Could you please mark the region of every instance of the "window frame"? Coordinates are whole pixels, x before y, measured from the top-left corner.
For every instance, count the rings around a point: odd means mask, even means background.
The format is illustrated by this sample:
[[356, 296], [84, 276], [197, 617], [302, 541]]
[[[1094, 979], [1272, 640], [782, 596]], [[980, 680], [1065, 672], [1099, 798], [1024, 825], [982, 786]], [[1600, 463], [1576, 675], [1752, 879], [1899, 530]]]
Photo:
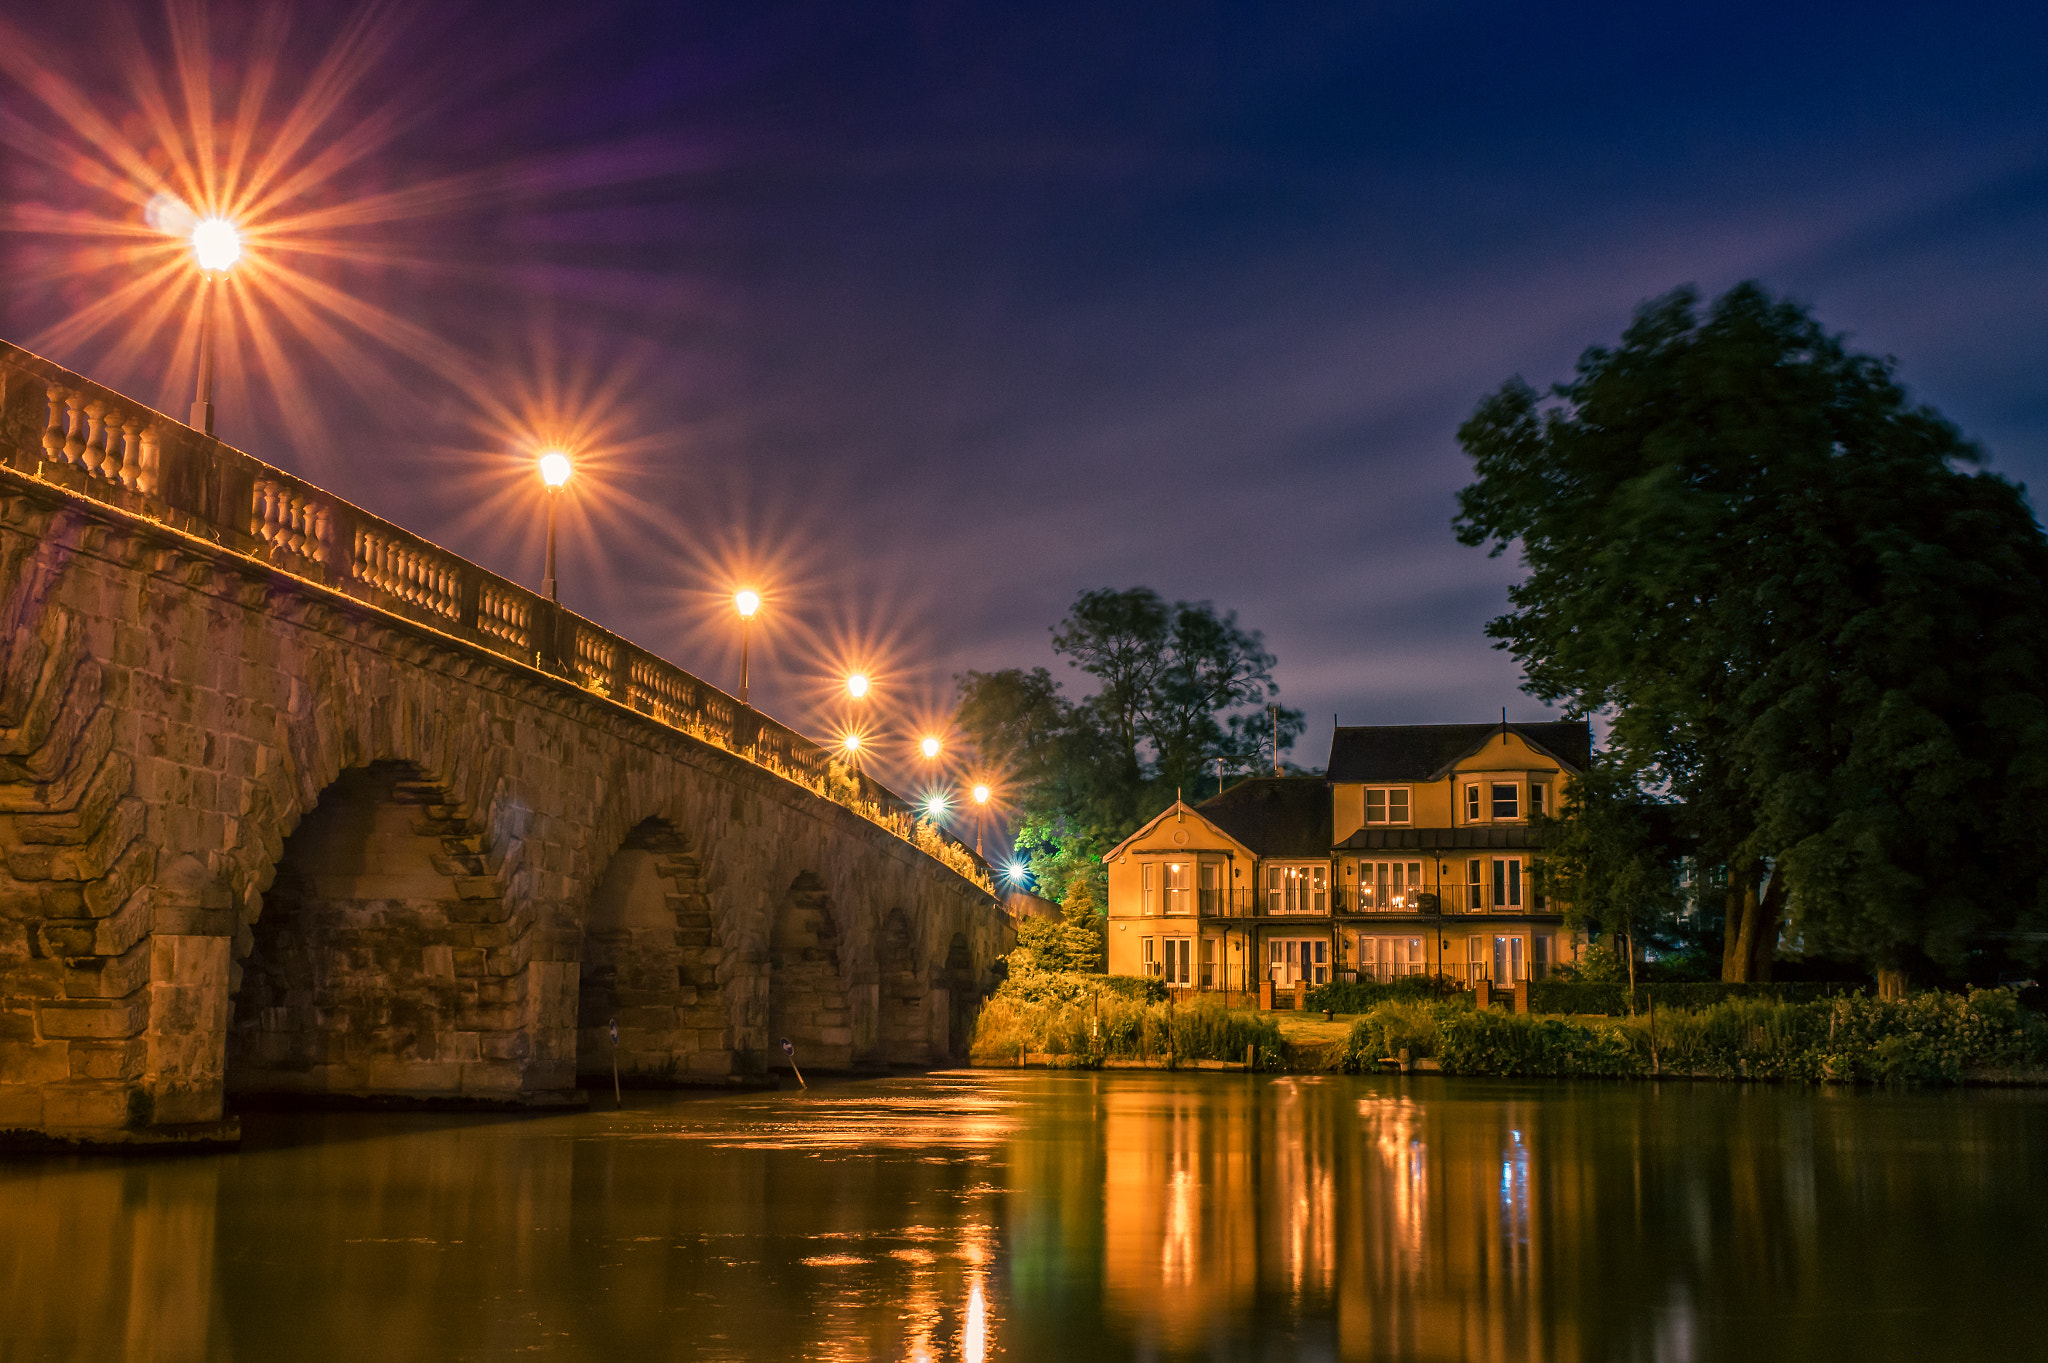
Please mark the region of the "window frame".
[[[1367, 825], [1405, 826], [1412, 822], [1413, 803], [1411, 788], [1405, 785], [1365, 786], [1363, 800], [1363, 818]], [[1373, 816], [1373, 798], [1380, 795], [1380, 817]], [[1394, 817], [1395, 796], [1399, 797], [1400, 815]]]
[[1476, 823], [1483, 822], [1482, 812], [1483, 804], [1481, 793], [1481, 782], [1471, 780], [1464, 785], [1465, 799], [1465, 815], [1467, 823]]
[[1490, 781], [1486, 803], [1490, 813], [1490, 822], [1520, 821], [1522, 804], [1520, 795], [1521, 783], [1513, 781], [1506, 782]]

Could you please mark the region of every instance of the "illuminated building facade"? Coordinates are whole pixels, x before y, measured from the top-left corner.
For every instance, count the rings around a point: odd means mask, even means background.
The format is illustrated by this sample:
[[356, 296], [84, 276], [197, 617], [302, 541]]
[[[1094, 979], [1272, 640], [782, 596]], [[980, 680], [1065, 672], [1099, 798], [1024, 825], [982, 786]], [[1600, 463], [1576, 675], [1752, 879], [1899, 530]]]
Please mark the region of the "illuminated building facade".
[[1440, 973], [1468, 984], [1539, 979], [1553, 966], [1575, 959], [1580, 943], [1565, 926], [1561, 905], [1545, 895], [1540, 872], [1541, 816], [1555, 814], [1590, 757], [1591, 727], [1582, 722], [1339, 727], [1325, 777], [1251, 777], [1194, 806], [1178, 801], [1108, 853], [1110, 973], [1155, 975], [1175, 989], [1249, 991], [1270, 980], [1276, 987]]

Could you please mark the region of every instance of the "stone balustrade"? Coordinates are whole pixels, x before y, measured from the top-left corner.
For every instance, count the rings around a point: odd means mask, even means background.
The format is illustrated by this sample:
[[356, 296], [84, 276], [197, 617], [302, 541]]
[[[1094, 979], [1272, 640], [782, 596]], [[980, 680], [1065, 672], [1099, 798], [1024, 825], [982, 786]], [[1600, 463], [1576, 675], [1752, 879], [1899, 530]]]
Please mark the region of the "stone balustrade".
[[[501, 578], [316, 486], [17, 347], [0, 343], [0, 463], [98, 502], [241, 554], [345, 597], [418, 623], [514, 662], [537, 669], [815, 787], [824, 788], [833, 759], [826, 749], [685, 671], [515, 582]], [[856, 802], [891, 815], [906, 809], [903, 801], [860, 773], [849, 773]]]

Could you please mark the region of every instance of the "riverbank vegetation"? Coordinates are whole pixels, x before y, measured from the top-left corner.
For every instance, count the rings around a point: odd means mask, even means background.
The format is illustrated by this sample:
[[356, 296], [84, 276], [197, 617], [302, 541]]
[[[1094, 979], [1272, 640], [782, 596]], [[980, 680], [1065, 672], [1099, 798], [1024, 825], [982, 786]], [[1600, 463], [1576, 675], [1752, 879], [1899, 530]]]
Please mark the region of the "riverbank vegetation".
[[[1042, 1055], [1082, 1068], [1113, 1059], [1184, 1063], [1202, 1060], [1243, 1062], [1254, 1047], [1263, 1067], [1284, 1068], [1286, 1047], [1271, 1014], [1229, 1009], [1211, 999], [1182, 1003], [1132, 996], [1149, 992], [1121, 984], [1126, 977], [1047, 976], [1041, 973], [1016, 987], [1006, 983], [982, 1006], [970, 1054], [975, 1063], [997, 1065], [1014, 1063], [1020, 1054]], [[1154, 981], [1130, 979], [1130, 986], [1151, 985]]]
[[1445, 1074], [1479, 1076], [1634, 1077], [1664, 1074], [1819, 1082], [1911, 1081], [1953, 1083], [2048, 1069], [2048, 1021], [2021, 1005], [2012, 990], [1990, 989], [1961, 993], [1923, 992], [1898, 1001], [1853, 996], [1810, 1002], [1737, 997], [1696, 1011], [1662, 1010], [1629, 1018], [1583, 1018], [1474, 1009], [1469, 1000], [1382, 1002], [1356, 1021], [1342, 1061], [1353, 1072], [1377, 1069], [1386, 1057], [1431, 1058]]

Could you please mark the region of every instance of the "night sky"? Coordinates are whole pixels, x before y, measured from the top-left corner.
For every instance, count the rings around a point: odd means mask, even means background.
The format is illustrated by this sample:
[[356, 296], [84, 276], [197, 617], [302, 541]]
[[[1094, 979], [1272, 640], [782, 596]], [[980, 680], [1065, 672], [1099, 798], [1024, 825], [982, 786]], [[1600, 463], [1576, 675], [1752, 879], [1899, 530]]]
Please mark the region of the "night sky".
[[[386, 324], [286, 347], [296, 380], [273, 389], [241, 370], [222, 375], [219, 434], [500, 572], [539, 585], [539, 516], [531, 472], [485, 414], [559, 387], [603, 428], [566, 533], [563, 601], [731, 689], [737, 656], [725, 603], [744, 575], [771, 595], [758, 632], [754, 700], [815, 734], [830, 729], [824, 679], [840, 659], [868, 662], [904, 713], [937, 711], [959, 669], [1046, 664], [1084, 686], [1050, 651], [1048, 629], [1081, 588], [1138, 585], [1235, 610], [1277, 652], [1282, 698], [1311, 717], [1296, 760], [1322, 763], [1331, 725], [1540, 717], [1482, 631], [1514, 569], [1452, 540], [1452, 496], [1468, 475], [1453, 432], [1481, 396], [1513, 374], [1554, 382], [1586, 345], [1613, 339], [1642, 300], [1688, 282], [1714, 294], [1746, 276], [1807, 301], [1860, 348], [1897, 356], [1906, 383], [1984, 443], [1998, 471], [2037, 485], [2047, 471], [2048, 12], [2037, 6], [1659, 5], [743, 4], [400, 6], [370, 20], [370, 53], [315, 138], [363, 134], [363, 153], [302, 196], [314, 204], [417, 188], [409, 212], [341, 235], [345, 251], [300, 266], [434, 339], [430, 354]], [[190, 400], [165, 345], [123, 355], [112, 332], [55, 344], [62, 318], [108, 288], [124, 267], [48, 231], [1, 237], [0, 334], [181, 415]], [[46, 62], [119, 124], [121, 15], [140, 14], [143, 52], [162, 51], [161, 10], [30, 0], [7, 13]], [[19, 84], [5, 86], [8, 203], [136, 217], [117, 195], [26, 153], [28, 129], [60, 126]], [[260, 43], [253, 8], [212, 8], [212, 82], [230, 104]], [[343, 21], [293, 16], [268, 117], [281, 117]]]

